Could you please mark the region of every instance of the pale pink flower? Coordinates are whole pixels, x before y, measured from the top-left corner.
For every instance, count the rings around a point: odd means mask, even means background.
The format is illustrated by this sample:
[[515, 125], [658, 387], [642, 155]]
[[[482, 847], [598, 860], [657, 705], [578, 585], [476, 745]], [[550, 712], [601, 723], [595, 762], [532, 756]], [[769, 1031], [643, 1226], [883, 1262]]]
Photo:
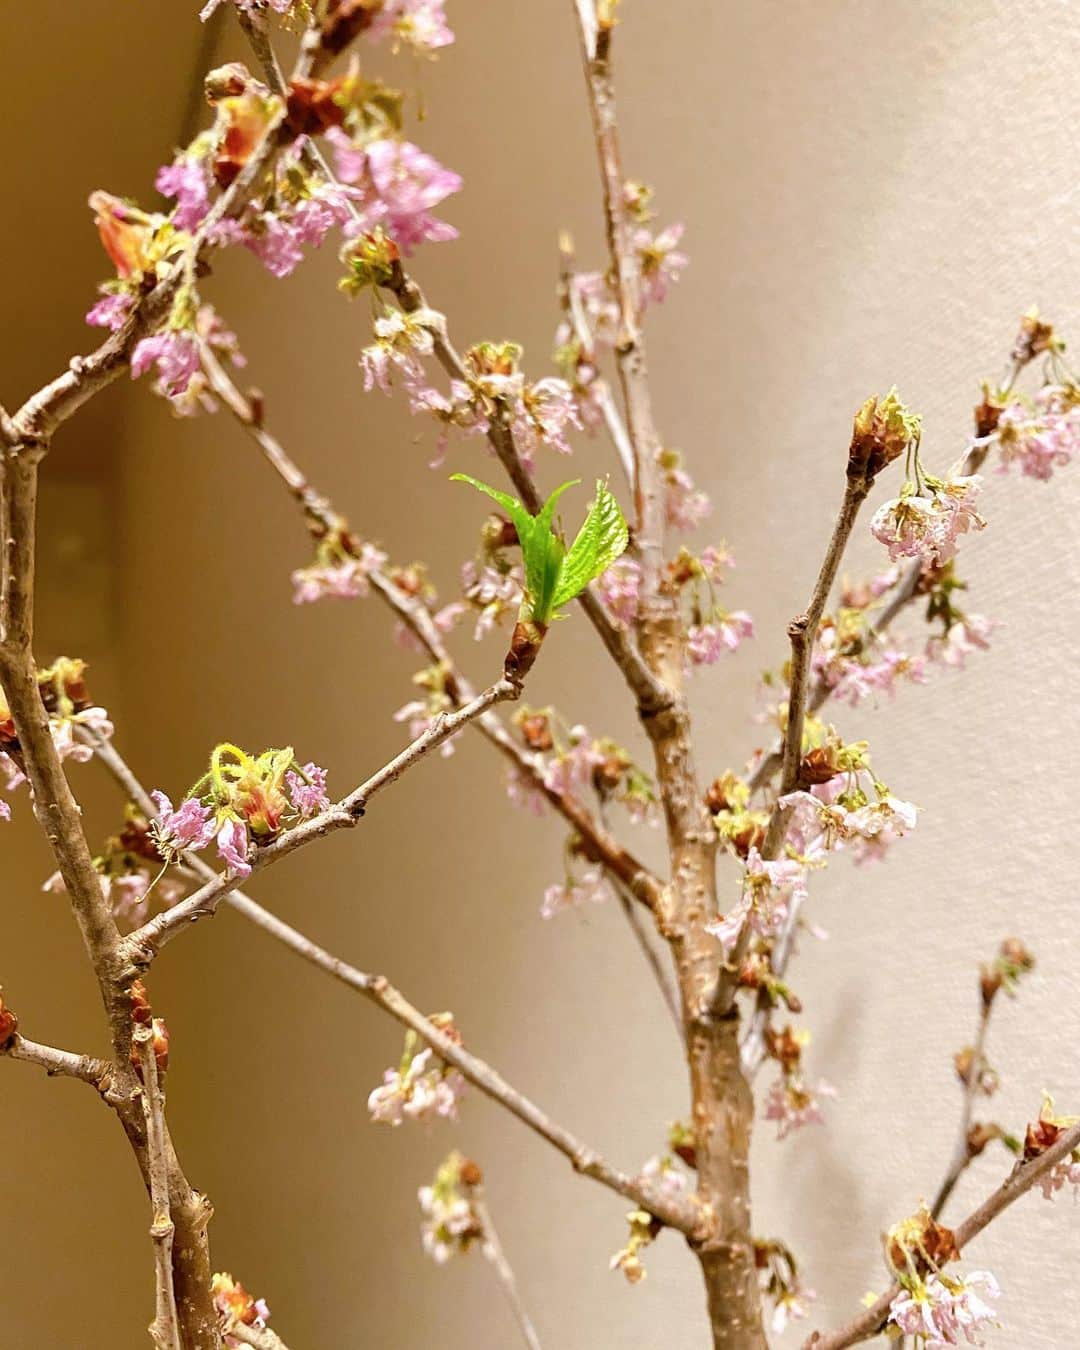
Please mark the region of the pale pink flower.
[[623, 557], [612, 564], [597, 580], [597, 587], [604, 602], [613, 617], [620, 623], [628, 627], [636, 620], [638, 610], [641, 570], [639, 564], [633, 560]]
[[156, 175], [155, 186], [162, 195], [175, 198], [176, 202], [172, 215], [174, 223], [178, 229], [194, 233], [209, 210], [209, 183], [204, 162], [196, 157], [182, 155], [171, 164], [162, 166]]
[[999, 626], [998, 622], [981, 615], [971, 614], [952, 624], [946, 634], [933, 636], [927, 640], [926, 651], [927, 659], [952, 668], [961, 669], [965, 667], [968, 656], [975, 652], [989, 650], [989, 635]]
[[569, 748], [553, 756], [545, 765], [544, 774], [545, 786], [561, 795], [574, 795], [590, 787], [592, 783], [594, 770], [603, 762], [604, 756], [596, 747], [594, 740], [583, 726], [571, 727]]
[[680, 467], [665, 469], [665, 507], [666, 521], [670, 528], [686, 533], [698, 527], [712, 510], [712, 504], [707, 494], [696, 488], [690, 476]]
[[672, 1156], [666, 1154], [650, 1157], [642, 1167], [641, 1174], [644, 1179], [654, 1184], [662, 1194], [670, 1198], [674, 1198], [684, 1193], [688, 1189], [689, 1179], [686, 1172], [682, 1170]]
[[463, 593], [471, 606], [479, 610], [474, 633], [475, 640], [479, 640], [509, 617], [516, 615], [520, 607], [524, 586], [522, 569], [517, 563], [505, 571], [489, 564], [480, 565], [470, 559], [462, 565], [461, 578]]
[[291, 770], [286, 773], [285, 781], [291, 803], [300, 816], [306, 818], [313, 816], [326, 809], [330, 803], [326, 791], [327, 771], [310, 762], [303, 766], [303, 776]]
[[174, 398], [185, 393], [190, 381], [200, 369], [199, 343], [194, 332], [187, 329], [168, 329], [140, 341], [133, 351], [131, 363], [131, 376], [136, 379], [154, 364], [157, 368], [162, 390], [168, 397]]
[[809, 1313], [809, 1304], [818, 1297], [813, 1289], [801, 1286], [782, 1291], [777, 1295], [771, 1318], [771, 1330], [777, 1335], [782, 1334], [792, 1322], [806, 1317]]
[[229, 818], [221, 826], [216, 835], [217, 852], [229, 869], [239, 877], [248, 877], [252, 869], [248, 861], [249, 839], [246, 826], [240, 821], [234, 818]]
[[734, 652], [743, 640], [753, 635], [753, 623], [749, 614], [744, 611], [726, 613], [718, 611], [708, 623], [690, 626], [687, 636], [687, 656], [692, 665], [713, 665], [727, 652]]
[[283, 278], [291, 274], [303, 259], [303, 250], [300, 238], [293, 224], [274, 212], [261, 212], [245, 229], [242, 242], [249, 250], [254, 253], [273, 276]]
[[4, 752], [0, 752], [0, 774], [4, 776], [5, 786], [8, 791], [13, 791], [27, 781], [25, 773], [21, 770], [12, 757]]
[[454, 1120], [458, 1119], [458, 1104], [464, 1092], [465, 1080], [457, 1070], [450, 1069], [437, 1059], [430, 1048], [426, 1048], [413, 1056], [405, 1070], [389, 1069], [385, 1071], [382, 1085], [373, 1090], [368, 1099], [368, 1108], [374, 1122], [399, 1126], [405, 1119], [440, 1118]]
[[1018, 400], [1002, 410], [994, 437], [998, 443], [1001, 457], [1000, 472], [1006, 473], [1014, 463], [1018, 463], [1022, 474], [1040, 481], [1049, 481], [1055, 468], [1067, 466], [1080, 450], [1080, 412], [1067, 400], [1063, 400], [1053, 385], [1039, 396], [1040, 408], [1034, 411]]
[[372, 572], [379, 570], [386, 562], [386, 554], [369, 543], [364, 543], [359, 558], [345, 558], [333, 563], [315, 564], [309, 567], [293, 570], [294, 604], [311, 603], [326, 598], [352, 598], [368, 596], [370, 589], [369, 578]]
[[738, 902], [724, 914], [704, 925], [705, 931], [716, 937], [719, 941], [723, 950], [725, 961], [729, 958], [737, 943], [751, 914], [752, 902], [749, 891], [744, 891]]
[[506, 789], [508, 797], [513, 804], [535, 816], [543, 815], [549, 805], [547, 797], [536, 785], [534, 779], [515, 764], [510, 764], [506, 774]]
[[158, 812], [157, 818], [151, 822], [150, 829], [159, 850], [163, 855], [170, 858], [176, 854], [188, 850], [196, 851], [205, 848], [215, 836], [214, 814], [196, 798], [185, 799], [175, 810], [169, 798], [162, 792], [156, 790], [150, 793]]
[[[434, 707], [426, 700], [412, 700], [397, 710], [393, 715], [395, 721], [407, 723], [409, 734], [415, 740], [438, 723], [450, 705], [443, 707]], [[454, 742], [461, 733], [458, 731], [440, 744], [439, 753], [444, 758], [451, 756], [454, 752]]]
[[454, 1255], [467, 1251], [470, 1244], [482, 1234], [482, 1224], [460, 1179], [460, 1155], [451, 1155], [439, 1170], [433, 1185], [419, 1187], [418, 1196], [422, 1216], [421, 1235], [423, 1251], [441, 1266]]
[[568, 878], [563, 883], [550, 885], [545, 891], [540, 913], [542, 918], [547, 919], [564, 910], [578, 907], [590, 903], [602, 903], [610, 899], [611, 891], [600, 867], [589, 867], [576, 878]]
[[981, 489], [981, 480], [977, 475], [929, 481], [930, 492], [926, 494], [911, 492], [883, 504], [871, 520], [871, 533], [888, 547], [890, 559], [895, 562], [904, 557], [918, 558], [925, 564], [940, 566], [955, 557], [959, 536], [973, 528], [982, 529], [985, 523], [975, 510], [975, 504]]
[[389, 231], [404, 254], [409, 255], [423, 242], [438, 242], [457, 238], [457, 229], [431, 216], [430, 211], [448, 196], [458, 191], [462, 184], [461, 177], [410, 142], [383, 139], [370, 142], [366, 148], [366, 169], [377, 193], [387, 211]]
[[444, 10], [445, 0], [385, 0], [365, 34], [372, 40], [378, 40], [390, 34], [396, 42], [404, 43], [420, 53], [431, 54], [454, 41], [454, 34], [448, 24]]
[[960, 1279], [932, 1272], [912, 1289], [904, 1289], [890, 1304], [890, 1320], [905, 1334], [922, 1338], [926, 1350], [941, 1350], [945, 1347], [967, 1344], [981, 1344], [976, 1334], [983, 1325], [997, 1324], [992, 1310], [976, 1292], [974, 1286], [981, 1286], [989, 1298], [998, 1298], [1000, 1291], [996, 1279], [988, 1272], [976, 1271]]
[[1080, 1199], [1080, 1162], [1071, 1157], [1060, 1162], [1043, 1174], [1036, 1183], [1045, 1199], [1052, 1199], [1055, 1194], [1067, 1185], [1072, 1185], [1074, 1193], [1074, 1200]]
[[524, 388], [523, 399], [528, 415], [540, 438], [545, 444], [563, 454], [573, 453], [567, 438], [568, 428], [583, 429], [572, 387], [565, 381], [555, 377], [547, 377]]
[[127, 292], [105, 292], [85, 315], [85, 322], [90, 325], [106, 328], [114, 332], [119, 330], [126, 320], [134, 303], [134, 296]]
[[821, 1110], [821, 1099], [836, 1097], [836, 1090], [824, 1080], [820, 1081], [815, 1089], [808, 1088], [799, 1078], [782, 1074], [770, 1089], [765, 1102], [764, 1118], [777, 1123], [777, 1138], [782, 1140], [792, 1131], [812, 1123], [825, 1123]]
[[659, 304], [665, 300], [670, 285], [678, 280], [689, 261], [686, 255], [677, 249], [685, 229], [684, 224], [679, 223], [666, 227], [654, 236], [646, 226], [634, 231], [633, 242], [641, 263], [642, 298], [645, 303]]

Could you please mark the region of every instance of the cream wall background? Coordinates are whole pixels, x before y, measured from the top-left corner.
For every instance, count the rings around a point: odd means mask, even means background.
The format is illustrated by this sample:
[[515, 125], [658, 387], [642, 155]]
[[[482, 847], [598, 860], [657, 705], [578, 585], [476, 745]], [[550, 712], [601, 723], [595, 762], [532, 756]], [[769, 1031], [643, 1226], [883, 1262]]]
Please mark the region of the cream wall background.
[[[718, 504], [710, 533], [727, 538], [740, 561], [729, 595], [756, 615], [758, 640], [693, 687], [705, 771], [740, 762], [763, 735], [749, 719], [758, 671], [783, 659], [785, 620], [803, 604], [831, 521], [853, 408], [894, 381], [925, 417], [927, 459], [945, 465], [961, 452], [980, 375], [997, 372], [1021, 310], [1036, 300], [1066, 333], [1080, 333], [1075, 81], [1080, 35], [1069, 0], [827, 0], [625, 7], [618, 62], [627, 168], [654, 183], [664, 217], [686, 219], [692, 268], [650, 330], [658, 418]], [[957, 1118], [950, 1055], [971, 1035], [975, 964], [1014, 931], [1038, 951], [1039, 971], [994, 1027], [991, 1053], [1005, 1080], [997, 1112], [1014, 1125], [1035, 1111], [1044, 1086], [1068, 1109], [1080, 1099], [1073, 850], [1077, 471], [1048, 485], [991, 479], [987, 531], [963, 550], [973, 606], [1004, 621], [991, 654], [885, 707], [838, 715], [847, 736], [870, 735], [880, 772], [925, 809], [920, 828], [882, 871], [838, 869], [815, 889], [814, 913], [832, 939], [805, 952], [798, 976], [819, 1069], [841, 1089], [827, 1126], [778, 1145], [763, 1126], [756, 1143], [756, 1228], [792, 1241], [820, 1293], [818, 1325], [844, 1318], [881, 1279], [877, 1235], [936, 1186]], [[459, 1129], [380, 1131], [367, 1125], [365, 1095], [400, 1047], [398, 1029], [226, 913], [168, 950], [153, 987], [173, 1034], [169, 1113], [191, 1177], [215, 1199], [214, 1258], [268, 1298], [292, 1346], [502, 1349], [516, 1333], [479, 1263], [435, 1270], [419, 1255], [414, 1191], [452, 1145], [477, 1157], [544, 1344], [564, 1350], [702, 1346], [705, 1332], [696, 1272], [670, 1235], [653, 1248], [646, 1284], [629, 1291], [605, 1264], [622, 1239], [622, 1208], [473, 1093]], [[296, 513], [242, 436], [222, 418], [179, 424], [145, 390], [125, 386], [107, 394], [57, 441], [44, 502], [43, 657], [74, 647], [94, 659], [95, 691], [118, 714], [117, 742], [146, 779], [179, 792], [217, 739], [294, 744], [346, 787], [396, 749], [414, 661], [394, 646], [375, 604], [291, 608], [287, 571], [308, 555]], [[260, 878], [257, 896], [335, 951], [392, 977], [424, 1008], [452, 1008], [470, 1043], [567, 1124], [627, 1167], [644, 1160], [686, 1101], [673, 1032], [614, 908], [539, 921], [542, 887], [557, 874], [561, 830], [512, 813], [487, 746], [464, 740], [452, 760], [422, 768], [379, 802], [362, 828]], [[0, 39], [9, 82], [3, 400], [13, 404], [89, 341], [79, 318], [105, 268], [81, 202], [95, 185], [141, 196], [175, 138], [200, 39], [192, 0], [74, 6], [62, 16], [12, 6]], [[451, 4], [459, 44], [421, 75], [431, 117], [416, 139], [466, 176], [466, 191], [447, 210], [463, 238], [421, 255], [416, 271], [461, 342], [514, 335], [544, 372], [554, 322], [555, 233], [569, 225], [585, 258], [600, 259], [596, 185], [569, 4]], [[478, 504], [426, 469], [431, 439], [400, 402], [362, 395], [355, 360], [365, 340], [365, 307], [338, 298], [331, 254], [277, 284], [247, 257], [230, 259], [208, 289], [237, 328], [274, 427], [319, 486], [397, 558], [425, 557], [447, 587], [474, 537]], [[140, 1346], [150, 1309], [144, 1202], [116, 1129], [88, 1094], [13, 1065], [2, 1072], [0, 1207], [5, 1234], [1, 1350]], [[36, 890], [49, 865], [24, 807], [11, 833], [0, 973], [29, 1033], [98, 1050], [95, 999], [66, 915]], [[1022, 1203], [970, 1253], [1002, 1278], [1000, 1350], [1066, 1350], [1076, 1342], [1078, 1252], [1071, 1204]], [[572, 618], [538, 666], [529, 698], [640, 744], [585, 622]], [[93, 828], [108, 830], [114, 800], [85, 769], [78, 780]], [[991, 1155], [961, 1185], [957, 1215], [994, 1183], [1002, 1162]], [[482, 679], [501, 653], [461, 641], [462, 661]], [[486, 474], [485, 456], [470, 442], [453, 446], [451, 465]], [[853, 573], [877, 562], [865, 536], [850, 559]], [[602, 466], [601, 447], [584, 448], [576, 472]]]

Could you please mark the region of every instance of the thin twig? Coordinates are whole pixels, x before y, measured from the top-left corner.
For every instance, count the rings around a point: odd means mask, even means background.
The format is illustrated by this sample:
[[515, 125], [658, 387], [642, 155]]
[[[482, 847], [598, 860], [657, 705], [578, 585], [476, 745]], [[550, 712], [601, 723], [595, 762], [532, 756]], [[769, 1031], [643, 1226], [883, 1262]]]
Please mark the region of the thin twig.
[[481, 1226], [482, 1232], [481, 1244], [483, 1253], [495, 1272], [516, 1320], [528, 1350], [542, 1350], [540, 1340], [522, 1300], [514, 1272], [506, 1256], [486, 1202], [482, 1184], [470, 1189], [470, 1201], [472, 1209]]
[[[613, 878], [625, 885], [636, 900], [654, 909], [663, 884], [587, 809], [580, 799], [551, 785], [540, 762], [511, 736], [495, 713], [485, 712], [471, 724], [508, 759], [525, 780], [553, 806], [582, 838], [589, 852]], [[311, 485], [304, 473], [265, 425], [262, 409], [257, 409], [251, 397], [244, 395], [212, 352], [203, 352], [204, 367], [211, 386], [242, 428], [253, 438], [267, 461], [318, 531], [329, 532], [346, 529], [346, 522], [329, 501]], [[423, 599], [404, 590], [384, 568], [370, 568], [367, 576], [379, 597], [417, 639], [433, 662], [446, 672], [446, 691], [454, 706], [460, 708], [477, 697], [474, 690], [453, 659]]]
[[142, 1024], [135, 1030], [133, 1038], [139, 1061], [143, 1084], [141, 1098], [146, 1128], [146, 1147], [150, 1196], [153, 1213], [150, 1234], [154, 1245], [156, 1306], [154, 1322], [150, 1329], [157, 1350], [182, 1350], [173, 1282], [172, 1255], [174, 1228], [170, 1213], [168, 1167], [165, 1151], [165, 1133], [162, 1097], [151, 1024]]
[[0, 1051], [0, 1055], [38, 1066], [51, 1076], [66, 1076], [85, 1082], [103, 1091], [103, 1085], [111, 1073], [112, 1067], [108, 1061], [90, 1056], [78, 1054], [29, 1040], [17, 1033]]
[[[1052, 1168], [1080, 1146], [1080, 1122], [1062, 1133], [1051, 1147], [1034, 1159], [1018, 1163], [1005, 1181], [953, 1231], [958, 1252], [970, 1244], [985, 1228], [1018, 1199], [1025, 1194]], [[842, 1350], [878, 1334], [886, 1323], [891, 1303], [901, 1290], [899, 1284], [894, 1284], [863, 1312], [837, 1331], [827, 1334], [816, 1332], [804, 1343], [803, 1350]]]
[[988, 1000], [980, 994], [980, 1007], [975, 1042], [967, 1079], [964, 1089], [959, 1129], [952, 1157], [948, 1168], [930, 1209], [931, 1216], [935, 1219], [939, 1218], [958, 1181], [972, 1161], [969, 1137], [975, 1103], [978, 1095], [985, 1063], [985, 1047], [993, 1000]]
[[[642, 711], [653, 714], [671, 706], [671, 695], [650, 669], [629, 633], [612, 619], [594, 583], [582, 592], [578, 600], [625, 679]], [[534, 513], [540, 508], [541, 498], [517, 448], [510, 426], [503, 415], [489, 418], [488, 439], [525, 506]], [[431, 307], [417, 282], [399, 264], [395, 264], [387, 287], [407, 314]], [[434, 355], [447, 374], [468, 384], [471, 376], [444, 328], [441, 332], [432, 330]], [[284, 92], [279, 70], [270, 45], [265, 39], [254, 48], [268, 86], [279, 94]], [[319, 146], [311, 139], [304, 146], [304, 156], [309, 166], [330, 184], [338, 182]], [[361, 218], [354, 203], [347, 201], [347, 208], [357, 220]]]
[[[255, 852], [250, 865], [252, 872], [260, 871], [303, 846], [340, 829], [354, 828], [364, 816], [368, 804], [376, 795], [488, 709], [502, 701], [516, 699], [520, 694], [520, 685], [503, 677], [461, 709], [441, 715], [419, 736], [339, 802], [299, 824]], [[149, 965], [162, 946], [199, 919], [213, 915], [220, 901], [239, 886], [242, 879], [231, 871], [217, 875], [194, 893], [130, 933], [123, 941], [124, 955], [141, 969]]]
[[[226, 902], [258, 927], [325, 972], [370, 999], [408, 1029], [414, 1030], [439, 1056], [458, 1069], [470, 1081], [562, 1152], [577, 1170], [618, 1192], [684, 1233], [695, 1233], [700, 1219], [692, 1204], [661, 1195], [653, 1184], [642, 1178], [631, 1178], [613, 1168], [573, 1136], [550, 1120], [546, 1113], [506, 1083], [495, 1070], [451, 1040], [381, 976], [368, 974], [336, 957], [236, 888], [225, 895]], [[141, 783], [109, 742], [95, 747], [100, 758], [139, 808], [153, 814], [153, 804]], [[218, 875], [197, 853], [183, 854], [184, 864], [213, 883]]]
[[645, 926], [641, 921], [637, 908], [625, 885], [616, 879], [614, 887], [618, 901], [640, 950], [652, 972], [664, 1003], [671, 1015], [680, 1043], [684, 1041], [685, 1031], [677, 993]]
[[257, 1350], [288, 1350], [288, 1348], [279, 1336], [269, 1327], [246, 1326], [241, 1323], [234, 1322], [229, 1326], [228, 1334], [231, 1339], [241, 1344], [253, 1347]]

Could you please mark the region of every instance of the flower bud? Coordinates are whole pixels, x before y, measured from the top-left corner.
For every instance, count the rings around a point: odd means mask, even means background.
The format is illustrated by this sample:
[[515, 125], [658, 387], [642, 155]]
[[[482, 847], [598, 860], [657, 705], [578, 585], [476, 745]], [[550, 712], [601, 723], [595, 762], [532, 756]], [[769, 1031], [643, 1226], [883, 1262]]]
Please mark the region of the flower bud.
[[848, 463], [848, 478], [871, 482], [883, 468], [919, 442], [922, 421], [902, 404], [894, 387], [882, 401], [875, 395], [866, 401], [855, 416]]
[[1022, 316], [1020, 328], [1010, 354], [1014, 362], [1022, 366], [1027, 364], [1040, 354], [1057, 347], [1058, 343], [1054, 335], [1053, 326], [1040, 320], [1037, 307], [1033, 307]]

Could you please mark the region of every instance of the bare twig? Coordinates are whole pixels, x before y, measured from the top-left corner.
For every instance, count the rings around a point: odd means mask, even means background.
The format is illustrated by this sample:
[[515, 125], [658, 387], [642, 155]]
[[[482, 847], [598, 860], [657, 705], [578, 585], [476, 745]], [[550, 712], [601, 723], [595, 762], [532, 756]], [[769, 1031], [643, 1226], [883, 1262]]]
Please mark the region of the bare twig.
[[[290, 829], [270, 843], [257, 849], [250, 864], [252, 872], [259, 871], [313, 841], [341, 829], [356, 827], [370, 802], [377, 794], [496, 703], [520, 696], [520, 685], [503, 677], [462, 708], [439, 716], [424, 732], [338, 803]], [[194, 922], [214, 914], [220, 901], [239, 886], [242, 879], [232, 872], [220, 874], [191, 895], [129, 934], [123, 941], [124, 956], [141, 969], [149, 965], [161, 947]]]
[[541, 1350], [540, 1340], [522, 1300], [513, 1269], [507, 1259], [485, 1198], [482, 1184], [470, 1188], [469, 1196], [472, 1209], [481, 1226], [482, 1234], [481, 1242], [483, 1253], [495, 1272], [516, 1320], [528, 1350]]
[[29, 1040], [21, 1035], [15, 1035], [0, 1051], [0, 1055], [38, 1066], [51, 1076], [67, 1076], [87, 1083], [101, 1090], [111, 1072], [112, 1066], [107, 1060], [81, 1055]]
[[618, 901], [639, 948], [651, 970], [665, 1005], [671, 1015], [680, 1043], [684, 1038], [684, 1029], [678, 994], [641, 918], [625, 885], [616, 879], [614, 887]]
[[[1005, 1181], [953, 1231], [957, 1250], [961, 1251], [1006, 1209], [1025, 1194], [1054, 1166], [1065, 1159], [1080, 1146], [1080, 1124], [1076, 1124], [1062, 1133], [1051, 1147], [1034, 1159], [1018, 1163]], [[803, 1350], [842, 1350], [878, 1334], [888, 1318], [890, 1304], [900, 1291], [900, 1285], [894, 1284], [863, 1312], [837, 1331], [827, 1334], [816, 1332], [804, 1343]]]
[[244, 1345], [255, 1347], [255, 1350], [288, 1350], [288, 1348], [278, 1335], [269, 1327], [246, 1326], [234, 1321], [229, 1327], [228, 1334], [232, 1340]]
[[157, 1350], [181, 1350], [172, 1268], [174, 1226], [170, 1215], [168, 1169], [165, 1147], [164, 1109], [151, 1023], [138, 1026], [133, 1037], [140, 1066], [143, 1084], [141, 1098], [146, 1127], [146, 1144], [149, 1188], [153, 1215], [150, 1233], [154, 1247], [155, 1271], [155, 1320], [150, 1329]]
[[[694, 1232], [700, 1219], [693, 1205], [659, 1195], [652, 1183], [620, 1173], [552, 1120], [538, 1107], [506, 1083], [496, 1071], [451, 1040], [382, 977], [366, 973], [335, 956], [267, 910], [235, 887], [224, 897], [232, 908], [309, 962], [370, 999], [406, 1027], [414, 1031], [444, 1059], [458, 1069], [470, 1081], [562, 1152], [577, 1170], [625, 1196], [684, 1233]], [[111, 745], [102, 743], [95, 747], [100, 757], [139, 808], [153, 813], [153, 804], [141, 783]], [[218, 880], [216, 872], [196, 853], [183, 854], [185, 865], [212, 884]]]
[[969, 1137], [973, 1113], [985, 1065], [985, 1047], [993, 1000], [986, 999], [980, 992], [979, 1018], [968, 1075], [964, 1088], [959, 1130], [950, 1163], [930, 1209], [933, 1219], [939, 1218], [957, 1183], [972, 1161]]

